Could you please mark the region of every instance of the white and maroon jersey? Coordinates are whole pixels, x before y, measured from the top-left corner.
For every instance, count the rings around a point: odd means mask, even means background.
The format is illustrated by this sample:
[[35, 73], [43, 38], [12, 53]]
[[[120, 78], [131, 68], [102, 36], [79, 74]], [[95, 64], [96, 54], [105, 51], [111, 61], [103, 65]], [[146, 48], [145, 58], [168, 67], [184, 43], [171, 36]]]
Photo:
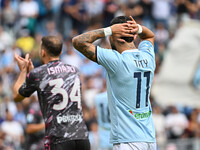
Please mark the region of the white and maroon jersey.
[[19, 92], [23, 97], [28, 97], [35, 91], [37, 91], [39, 101], [46, 127], [45, 135], [49, 143], [60, 143], [69, 140], [88, 139], [88, 133], [87, 128], [83, 119], [82, 109], [81, 104], [81, 84], [78, 69], [73, 66], [65, 64], [58, 60], [55, 61], [52, 61], [33, 70], [27, 75], [25, 83], [20, 87]]

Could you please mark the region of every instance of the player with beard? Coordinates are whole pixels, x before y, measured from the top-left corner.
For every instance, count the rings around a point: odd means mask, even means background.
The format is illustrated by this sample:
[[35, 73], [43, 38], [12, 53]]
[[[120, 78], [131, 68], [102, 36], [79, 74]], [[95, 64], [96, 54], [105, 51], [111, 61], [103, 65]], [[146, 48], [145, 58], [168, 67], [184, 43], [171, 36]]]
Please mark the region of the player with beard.
[[[87, 32], [73, 38], [72, 42], [75, 48], [91, 60], [103, 66], [107, 72], [106, 81], [107, 79], [107, 85], [108, 103], [110, 112], [111, 126], [111, 135], [110, 140], [113, 145], [113, 150], [134, 150], [138, 149], [143, 150], [156, 150], [156, 141], [154, 125], [153, 126], [152, 111], [149, 96], [155, 69], [154, 39], [154, 35], [152, 31], [147, 28], [136, 23], [132, 17], [122, 16], [112, 19], [110, 27], [95, 30]], [[93, 42], [99, 39], [105, 37], [109, 35], [109, 39], [112, 49], [106, 49], [93, 45]], [[137, 49], [133, 42], [136, 38], [137, 34], [141, 40], [142, 40]]]
[[29, 97], [33, 92], [37, 91], [37, 93], [41, 109], [45, 124], [45, 148], [49, 150], [90, 150], [90, 146], [88, 138], [88, 133], [87, 128], [83, 119], [82, 109], [81, 102], [81, 91], [80, 72], [76, 67], [62, 63], [59, 58], [62, 50], [62, 43], [57, 37], [53, 36], [47, 36], [42, 38], [40, 53], [41, 59], [44, 64], [38, 68], [32, 69], [34, 68], [28, 54], [26, 54], [25, 59], [15, 54], [15, 58], [18, 64], [20, 70], [20, 74], [14, 86], [13, 93], [14, 100], [18, 102], [22, 101], [25, 97]]

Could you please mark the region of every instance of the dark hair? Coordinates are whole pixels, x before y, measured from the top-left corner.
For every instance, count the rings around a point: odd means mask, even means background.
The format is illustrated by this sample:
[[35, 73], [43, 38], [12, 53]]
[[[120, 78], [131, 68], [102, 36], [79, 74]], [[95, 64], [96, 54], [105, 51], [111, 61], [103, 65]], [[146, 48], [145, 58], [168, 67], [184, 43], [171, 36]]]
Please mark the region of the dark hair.
[[[125, 22], [130, 21], [131, 21], [130, 17], [126, 16], [119, 16], [111, 20], [110, 25], [111, 26], [115, 24], [127, 23]], [[120, 37], [123, 39], [127, 42], [129, 42], [127, 43], [133, 42], [133, 37]]]
[[45, 49], [48, 54], [49, 55], [53, 57], [55, 57], [59, 56], [62, 50], [62, 42], [55, 36], [46, 36], [42, 38], [42, 43], [41, 47]]

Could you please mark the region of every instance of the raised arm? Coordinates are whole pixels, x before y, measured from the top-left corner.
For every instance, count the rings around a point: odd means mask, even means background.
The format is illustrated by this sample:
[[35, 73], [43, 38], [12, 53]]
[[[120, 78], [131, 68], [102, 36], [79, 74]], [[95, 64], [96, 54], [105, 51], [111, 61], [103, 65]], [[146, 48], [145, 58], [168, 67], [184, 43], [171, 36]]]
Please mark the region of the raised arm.
[[15, 55], [15, 59], [17, 62], [18, 66], [20, 70], [20, 73], [18, 78], [15, 84], [14, 83], [13, 92], [13, 98], [15, 102], [19, 102], [23, 100], [24, 98], [23, 96], [18, 93], [20, 92], [18, 92], [21, 86], [22, 86], [26, 79], [27, 72], [31, 71], [34, 67], [31, 60], [29, 58], [29, 54], [26, 54], [25, 59], [16, 54]]
[[14, 83], [13, 92], [13, 98], [15, 102], [19, 102], [23, 100], [25, 98], [21, 95], [20, 95], [18, 91], [19, 91], [19, 89], [24, 82], [25, 82], [26, 76], [26, 71], [21, 71], [17, 80], [15, 84]]
[[138, 34], [141, 40], [146, 40], [150, 41], [153, 45], [154, 47], [154, 42], [155, 38], [154, 34], [151, 30], [144, 26], [140, 26], [142, 27], [142, 33]]
[[95, 45], [91, 44], [95, 41], [100, 38], [106, 37], [105, 36], [103, 27], [102, 29], [99, 29], [87, 32], [77, 36], [72, 39], [73, 46], [80, 52], [84, 55], [89, 59], [96, 62], [97, 61], [96, 58], [95, 49]]
[[[102, 29], [93, 30], [82, 34], [77, 36], [72, 39], [73, 46], [80, 52], [84, 55], [89, 59], [95, 62], [97, 61], [95, 49], [95, 45], [91, 44], [98, 39], [103, 38], [107, 35], [105, 32], [105, 28], [100, 28]], [[110, 27], [111, 31], [111, 33], [113, 36], [120, 37], [133, 37], [133, 34], [130, 33], [133, 33], [131, 26], [129, 23], [124, 23], [122, 24], [117, 24], [113, 25]], [[106, 29], [107, 30], [109, 27]]]

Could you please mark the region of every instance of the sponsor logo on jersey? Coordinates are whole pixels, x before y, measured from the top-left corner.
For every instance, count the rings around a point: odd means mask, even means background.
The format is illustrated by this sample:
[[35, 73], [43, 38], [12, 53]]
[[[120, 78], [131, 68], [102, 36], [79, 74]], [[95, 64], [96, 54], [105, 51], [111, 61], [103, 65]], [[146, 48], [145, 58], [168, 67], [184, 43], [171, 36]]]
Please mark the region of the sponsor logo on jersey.
[[81, 122], [82, 120], [82, 119], [81, 115], [65, 115], [61, 116], [57, 116], [57, 121], [59, 124], [62, 123], [71, 122], [72, 123], [76, 121]]
[[133, 111], [131, 110], [129, 110], [129, 114], [130, 113], [137, 119], [143, 119], [147, 118], [151, 115], [151, 111], [143, 113], [133, 113]]

